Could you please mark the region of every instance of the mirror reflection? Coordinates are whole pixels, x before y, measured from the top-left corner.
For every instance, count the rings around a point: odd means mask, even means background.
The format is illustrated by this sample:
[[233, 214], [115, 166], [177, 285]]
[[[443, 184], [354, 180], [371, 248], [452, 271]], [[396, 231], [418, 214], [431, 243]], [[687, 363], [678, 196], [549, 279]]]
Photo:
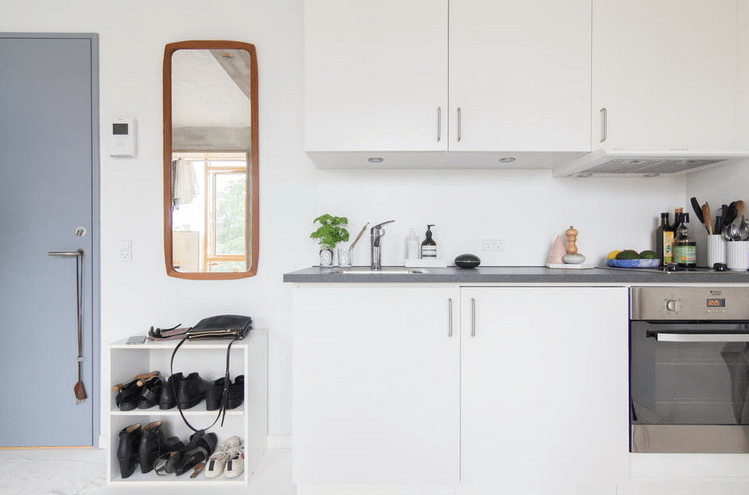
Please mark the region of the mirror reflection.
[[175, 43], [167, 46], [165, 53], [165, 252], [168, 275], [184, 278], [236, 278], [255, 275], [257, 268], [257, 76], [254, 47], [248, 44], [233, 42], [204, 41]]

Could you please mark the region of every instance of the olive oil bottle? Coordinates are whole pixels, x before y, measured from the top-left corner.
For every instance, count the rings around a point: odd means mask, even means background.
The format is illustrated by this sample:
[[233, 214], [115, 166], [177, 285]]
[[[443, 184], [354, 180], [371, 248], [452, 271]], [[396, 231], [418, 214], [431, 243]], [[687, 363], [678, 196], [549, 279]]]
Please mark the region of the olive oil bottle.
[[674, 262], [673, 261], [674, 231], [669, 222], [669, 213], [664, 211], [661, 215], [661, 223], [657, 228], [655, 237], [656, 247], [656, 252], [661, 262], [661, 266], [665, 266], [668, 263]]
[[674, 252], [674, 259], [678, 264], [679, 268], [688, 269], [696, 268], [696, 242], [689, 237], [688, 227], [689, 217], [689, 213], [681, 213], [678, 226], [675, 233]]

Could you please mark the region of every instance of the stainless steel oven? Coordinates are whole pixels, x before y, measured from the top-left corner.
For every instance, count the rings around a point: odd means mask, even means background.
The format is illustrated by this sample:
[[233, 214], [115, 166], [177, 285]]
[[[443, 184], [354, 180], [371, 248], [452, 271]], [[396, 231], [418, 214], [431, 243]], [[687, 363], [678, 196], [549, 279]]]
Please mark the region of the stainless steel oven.
[[630, 296], [630, 452], [655, 453], [749, 453], [749, 287], [633, 287]]

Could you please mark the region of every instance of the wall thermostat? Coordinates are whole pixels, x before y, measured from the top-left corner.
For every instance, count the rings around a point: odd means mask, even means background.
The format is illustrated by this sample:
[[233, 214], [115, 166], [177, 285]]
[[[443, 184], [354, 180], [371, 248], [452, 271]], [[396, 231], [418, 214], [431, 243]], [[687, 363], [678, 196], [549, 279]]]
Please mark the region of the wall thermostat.
[[109, 131], [110, 151], [110, 156], [131, 157], [135, 156], [135, 120], [132, 118], [118, 118], [112, 119]]

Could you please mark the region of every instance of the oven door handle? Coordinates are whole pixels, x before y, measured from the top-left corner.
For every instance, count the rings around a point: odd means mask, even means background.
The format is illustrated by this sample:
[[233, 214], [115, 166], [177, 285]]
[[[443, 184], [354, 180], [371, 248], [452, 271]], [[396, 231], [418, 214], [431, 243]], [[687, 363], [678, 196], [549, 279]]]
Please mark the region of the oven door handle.
[[749, 334], [708, 334], [710, 333], [700, 334], [662, 333], [656, 333], [655, 336], [657, 341], [666, 342], [681, 342], [685, 343], [690, 342], [703, 342], [707, 343], [712, 342], [749, 342]]

